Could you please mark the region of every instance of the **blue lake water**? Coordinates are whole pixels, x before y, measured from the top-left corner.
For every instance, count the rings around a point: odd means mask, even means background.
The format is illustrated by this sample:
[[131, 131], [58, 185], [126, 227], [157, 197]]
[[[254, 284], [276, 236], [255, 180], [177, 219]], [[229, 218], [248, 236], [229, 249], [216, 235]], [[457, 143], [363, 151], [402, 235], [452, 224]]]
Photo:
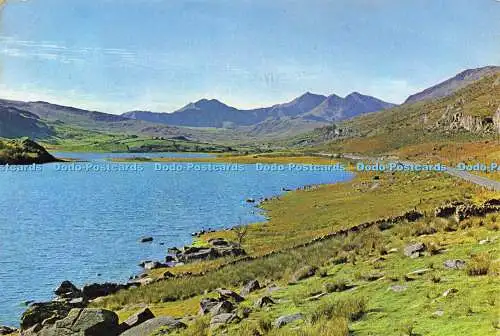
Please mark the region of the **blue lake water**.
[[[329, 170], [309, 171], [284, 165], [281, 170], [263, 170], [256, 165], [191, 164], [185, 163], [160, 165], [152, 163], [129, 164], [107, 163], [104, 158], [121, 156], [116, 154], [87, 154], [64, 153], [59, 156], [88, 160], [92, 162], [54, 164], [44, 165], [36, 171], [0, 171], [0, 325], [17, 325], [26, 300], [48, 300], [52, 298], [52, 291], [62, 281], [68, 279], [80, 286], [88, 282], [125, 281], [142, 270], [136, 265], [142, 260], [151, 259], [163, 260], [168, 246], [180, 246], [191, 242], [191, 232], [209, 228], [220, 229], [244, 223], [258, 222], [265, 219], [262, 213], [245, 199], [268, 197], [282, 193], [282, 188], [294, 188], [311, 184], [333, 183], [351, 178], [350, 173]], [[143, 235], [154, 236], [154, 243], [142, 244], [137, 241]], [[157, 153], [152, 155], [183, 157], [187, 155]]]

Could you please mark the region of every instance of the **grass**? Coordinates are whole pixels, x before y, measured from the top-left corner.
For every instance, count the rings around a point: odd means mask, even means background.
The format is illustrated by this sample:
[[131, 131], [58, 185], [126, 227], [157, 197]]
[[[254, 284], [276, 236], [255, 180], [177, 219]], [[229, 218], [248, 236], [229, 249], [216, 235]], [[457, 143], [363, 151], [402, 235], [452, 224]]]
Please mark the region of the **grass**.
[[[291, 276], [303, 266], [321, 266], [322, 274], [289, 287], [285, 300], [297, 302], [300, 309], [306, 293], [312, 294], [302, 286], [302, 282], [314, 281], [314, 285], [307, 285], [308, 289], [324, 290], [327, 283], [348, 282], [354, 286], [352, 290], [332, 292], [342, 298], [353, 290], [360, 291], [367, 286], [375, 286], [387, 280], [367, 280], [378, 274], [385, 273], [398, 271], [392, 278], [404, 279], [404, 273], [426, 265], [417, 265], [421, 261], [404, 258], [394, 258], [390, 267], [385, 266], [386, 261], [379, 261], [375, 264], [366, 266], [366, 259], [385, 254], [395, 244], [399, 249], [407, 238], [423, 240], [427, 246], [438, 244], [436, 251], [456, 243], [447, 241], [452, 238], [464, 243], [477, 243], [476, 233], [464, 236], [462, 230], [477, 226], [479, 222], [448, 232], [450, 224], [447, 220], [426, 218], [423, 222], [398, 226], [382, 231], [375, 229], [353, 234], [341, 239], [331, 239], [299, 248], [292, 247], [317, 237], [361, 223], [402, 213], [415, 207], [424, 212], [431, 213], [432, 208], [452, 199], [469, 199], [479, 202], [495, 195], [491, 192], [485, 191], [450, 177], [432, 173], [408, 174], [380, 174], [380, 179], [375, 181], [373, 173], [360, 174], [350, 182], [288, 193], [279, 199], [272, 200], [262, 205], [270, 217], [269, 222], [251, 225], [243, 246], [255, 257], [275, 251], [281, 251], [264, 258], [236, 263], [219, 270], [213, 270], [230, 259], [190, 264], [180, 267], [178, 271], [210, 271], [201, 276], [184, 277], [156, 283], [143, 288], [124, 291], [106, 298], [98, 305], [123, 312], [130, 312], [130, 307], [146, 304], [162, 314], [181, 316], [195, 314], [195, 304], [203, 293], [219, 287], [238, 289], [242, 283], [256, 278], [263, 282], [278, 281], [286, 284]], [[202, 236], [202, 240], [225, 235], [233, 239], [231, 231]], [[441, 281], [426, 280], [426, 284], [446, 285], [441, 274], [435, 274], [434, 280], [441, 276]], [[276, 313], [293, 312], [297, 305], [286, 305]], [[481, 234], [488, 229], [494, 230], [494, 226], [488, 225], [492, 218], [481, 225]], [[378, 287], [380, 299], [386, 300], [386, 285], [383, 291]], [[434, 253], [427, 258], [442, 258], [442, 254]], [[353, 323], [363, 329], [363, 320]], [[161, 303], [163, 297], [176, 302]], [[314, 324], [303, 328], [315, 329]], [[372, 188], [376, 182], [378, 187]]]

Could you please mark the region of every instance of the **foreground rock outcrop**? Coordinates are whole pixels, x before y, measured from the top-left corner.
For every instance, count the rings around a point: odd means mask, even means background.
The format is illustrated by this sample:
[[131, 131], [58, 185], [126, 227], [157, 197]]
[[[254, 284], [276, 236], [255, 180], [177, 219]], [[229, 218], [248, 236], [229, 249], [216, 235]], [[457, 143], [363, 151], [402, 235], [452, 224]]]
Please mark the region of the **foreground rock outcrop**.
[[20, 165], [41, 164], [59, 161], [49, 153], [41, 146], [35, 142], [29, 139], [25, 139], [23, 140], [14, 140], [8, 141], [4, 140], [0, 140], [0, 165]]

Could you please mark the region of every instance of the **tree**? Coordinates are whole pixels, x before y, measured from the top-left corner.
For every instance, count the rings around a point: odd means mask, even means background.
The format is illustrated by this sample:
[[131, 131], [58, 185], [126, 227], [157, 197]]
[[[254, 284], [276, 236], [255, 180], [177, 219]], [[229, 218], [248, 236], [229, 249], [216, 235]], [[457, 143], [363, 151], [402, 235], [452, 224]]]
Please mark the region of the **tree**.
[[233, 230], [235, 232], [237, 241], [239, 245], [243, 245], [242, 244], [246, 238], [246, 237], [248, 233], [248, 226], [244, 225], [238, 225], [240, 226], [236, 226]]

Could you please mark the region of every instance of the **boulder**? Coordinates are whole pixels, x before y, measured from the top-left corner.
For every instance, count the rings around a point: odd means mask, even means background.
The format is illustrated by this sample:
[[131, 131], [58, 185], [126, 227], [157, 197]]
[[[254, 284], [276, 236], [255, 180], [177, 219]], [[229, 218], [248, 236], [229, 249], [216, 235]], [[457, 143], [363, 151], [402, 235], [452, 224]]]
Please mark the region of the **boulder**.
[[487, 201], [483, 204], [486, 206], [500, 206], [500, 199], [491, 199]]
[[244, 285], [240, 293], [242, 296], [246, 296], [253, 292], [258, 290], [262, 288], [261, 287], [258, 281], [259, 280], [252, 280], [250, 281]]
[[465, 204], [462, 202], [453, 202], [442, 206], [435, 209], [434, 213], [436, 217], [445, 218], [451, 217], [451, 216], [455, 215], [458, 206]]
[[407, 245], [404, 249], [404, 255], [413, 258], [417, 258], [424, 252], [426, 248], [424, 244], [422, 243], [414, 243], [416, 244]]
[[66, 317], [72, 308], [69, 304], [62, 302], [47, 302], [43, 303], [34, 303], [28, 307], [28, 309], [22, 314], [20, 324], [22, 330], [26, 330], [31, 328], [37, 325], [41, 325], [45, 320], [54, 318], [59, 319]]
[[83, 297], [88, 300], [93, 300], [99, 297], [107, 296], [115, 293], [122, 289], [126, 289], [131, 285], [125, 285], [113, 283], [106, 283], [102, 284], [94, 283], [95, 284], [85, 285], [82, 290]]
[[120, 324], [120, 330], [125, 331], [138, 325], [148, 320], [155, 318], [154, 314], [150, 311], [150, 309], [146, 307], [134, 314], [125, 321], [124, 322]]
[[146, 237], [142, 237], [139, 241], [142, 243], [152, 242], [154, 240], [153, 237], [147, 236]]
[[465, 267], [466, 263], [464, 260], [456, 259], [452, 260], [445, 260], [443, 264], [445, 268], [452, 269], [462, 269]]
[[282, 316], [276, 319], [274, 323], [275, 328], [280, 328], [292, 322], [303, 319], [304, 317], [301, 313], [297, 313], [295, 314], [294, 314]]
[[85, 309], [72, 309], [65, 318], [58, 320], [52, 326], [47, 326], [40, 330], [37, 336], [115, 336], [119, 335], [118, 316], [113, 312], [108, 310], [84, 308]]
[[263, 308], [264, 306], [273, 305], [275, 304], [274, 300], [270, 297], [268, 296], [264, 296], [260, 298], [255, 302], [255, 306], [259, 308]]
[[169, 266], [158, 261], [152, 261], [150, 262], [146, 262], [143, 267], [144, 267], [145, 270], [152, 270], [162, 268], [166, 268]]
[[444, 292], [443, 292], [442, 296], [445, 297], [449, 296], [450, 294], [454, 294], [458, 292], [458, 289], [455, 288], [451, 288], [449, 289]]
[[208, 240], [208, 243], [213, 246], [223, 246], [225, 247], [230, 246], [230, 242], [229, 242], [223, 238], [216, 238]]
[[154, 331], [160, 330], [165, 333], [180, 329], [184, 329], [188, 326], [182, 322], [171, 317], [165, 316], [150, 319], [120, 334], [120, 336], [142, 336], [151, 335]]
[[221, 314], [230, 313], [234, 310], [235, 307], [234, 306], [231, 302], [227, 301], [223, 301], [221, 302], [220, 302], [211, 309], [210, 308], [210, 312], [213, 316]]
[[0, 326], [0, 335], [9, 335], [15, 332], [17, 332], [17, 329], [12, 328], [5, 326]]
[[425, 216], [423, 214], [417, 211], [413, 210], [404, 214], [404, 219], [405, 219], [409, 222], [414, 222]]
[[205, 315], [209, 313], [219, 302], [219, 300], [211, 298], [205, 298], [200, 301], [200, 309], [199, 311], [200, 315]]
[[210, 322], [210, 328], [215, 329], [221, 326], [233, 323], [239, 322], [241, 320], [240, 319], [236, 314], [232, 313], [223, 313], [225, 314], [221, 314], [213, 316]]
[[244, 298], [235, 292], [230, 290], [224, 289], [219, 289], [221, 288], [217, 289], [216, 290], [220, 297], [220, 300], [233, 300], [236, 302], [240, 302], [244, 301]]
[[68, 299], [78, 298], [83, 296], [82, 291], [75, 286], [74, 284], [67, 280], [62, 282], [59, 286], [54, 292], [58, 297]]

